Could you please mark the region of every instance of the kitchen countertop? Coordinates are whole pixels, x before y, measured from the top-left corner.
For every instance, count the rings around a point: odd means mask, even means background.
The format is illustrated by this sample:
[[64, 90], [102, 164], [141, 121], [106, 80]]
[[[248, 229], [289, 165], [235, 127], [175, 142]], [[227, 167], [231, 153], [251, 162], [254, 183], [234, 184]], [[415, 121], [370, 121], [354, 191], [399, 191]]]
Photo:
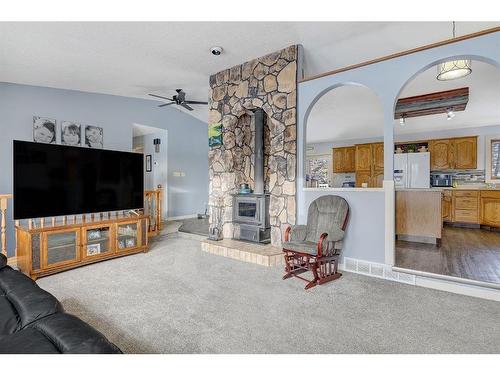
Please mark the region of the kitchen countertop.
[[460, 186], [455, 188], [451, 187], [442, 187], [420, 188], [396, 188], [396, 191], [419, 191], [440, 192], [446, 190], [453, 190], [457, 191], [462, 190], [475, 190], [496, 191], [500, 191], [500, 187], [492, 188], [485, 187], [479, 186]]

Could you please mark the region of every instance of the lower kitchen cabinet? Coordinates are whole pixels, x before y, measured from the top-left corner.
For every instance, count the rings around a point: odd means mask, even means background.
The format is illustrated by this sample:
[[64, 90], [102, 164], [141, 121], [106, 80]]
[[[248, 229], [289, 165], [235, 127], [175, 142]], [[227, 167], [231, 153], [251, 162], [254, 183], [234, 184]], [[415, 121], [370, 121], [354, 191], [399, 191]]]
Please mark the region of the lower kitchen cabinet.
[[443, 192], [442, 205], [442, 218], [444, 222], [448, 222], [452, 221], [452, 196], [451, 191], [446, 190]]
[[480, 205], [481, 207], [481, 224], [489, 226], [500, 227], [500, 191], [481, 191]]
[[500, 227], [500, 191], [494, 190], [444, 190], [442, 198], [442, 214], [443, 222], [447, 222], [473, 224], [478, 224], [493, 227]]

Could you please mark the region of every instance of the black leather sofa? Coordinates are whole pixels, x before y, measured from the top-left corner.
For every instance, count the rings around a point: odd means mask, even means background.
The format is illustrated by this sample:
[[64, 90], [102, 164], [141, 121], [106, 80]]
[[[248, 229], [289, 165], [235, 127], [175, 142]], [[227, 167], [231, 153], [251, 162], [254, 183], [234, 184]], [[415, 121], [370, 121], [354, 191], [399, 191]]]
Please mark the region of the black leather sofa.
[[75, 316], [65, 313], [60, 303], [54, 296], [40, 288], [34, 281], [20, 272], [13, 269], [7, 265], [7, 260], [4, 255], [0, 253], [0, 353], [21, 354], [54, 354], [58, 353], [81, 354], [108, 354], [121, 353], [120, 349], [110, 342], [99, 332], [92, 327]]

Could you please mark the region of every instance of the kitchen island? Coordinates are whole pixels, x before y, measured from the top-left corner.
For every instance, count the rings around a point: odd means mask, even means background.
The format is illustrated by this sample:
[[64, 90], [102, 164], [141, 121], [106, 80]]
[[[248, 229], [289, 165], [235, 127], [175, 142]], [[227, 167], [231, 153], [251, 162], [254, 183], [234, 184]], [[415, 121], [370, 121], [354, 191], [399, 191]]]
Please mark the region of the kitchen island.
[[430, 189], [396, 189], [396, 233], [397, 239], [407, 241], [440, 244], [442, 236], [442, 215], [441, 208], [442, 196], [443, 192], [439, 189], [428, 188]]

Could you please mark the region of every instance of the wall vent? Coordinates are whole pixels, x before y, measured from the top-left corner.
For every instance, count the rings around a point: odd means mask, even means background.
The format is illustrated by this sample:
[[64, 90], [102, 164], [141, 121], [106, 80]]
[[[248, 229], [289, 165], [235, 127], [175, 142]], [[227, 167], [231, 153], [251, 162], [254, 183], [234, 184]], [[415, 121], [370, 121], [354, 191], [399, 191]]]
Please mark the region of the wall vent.
[[383, 264], [361, 260], [353, 258], [344, 257], [344, 263], [339, 265], [340, 269], [351, 272], [384, 279], [391, 280], [399, 282], [408, 284], [415, 285], [416, 280], [415, 275], [393, 271], [391, 266]]

